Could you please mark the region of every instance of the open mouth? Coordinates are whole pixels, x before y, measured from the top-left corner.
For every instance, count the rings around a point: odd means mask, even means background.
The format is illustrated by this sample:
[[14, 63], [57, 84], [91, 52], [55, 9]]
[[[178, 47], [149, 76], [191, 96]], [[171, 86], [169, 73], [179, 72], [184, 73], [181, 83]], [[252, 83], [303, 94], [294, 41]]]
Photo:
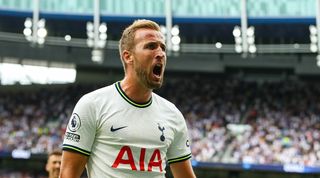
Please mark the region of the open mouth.
[[162, 65], [160, 64], [156, 64], [153, 69], [153, 74], [159, 77], [161, 75], [162, 69]]

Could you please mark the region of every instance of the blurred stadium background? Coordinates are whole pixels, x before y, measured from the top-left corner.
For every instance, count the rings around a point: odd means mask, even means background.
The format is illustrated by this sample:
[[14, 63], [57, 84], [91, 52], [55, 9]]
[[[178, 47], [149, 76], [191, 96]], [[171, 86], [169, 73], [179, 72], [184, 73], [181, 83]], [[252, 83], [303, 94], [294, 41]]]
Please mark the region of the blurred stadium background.
[[[67, 121], [77, 100], [85, 93], [121, 79], [124, 74], [118, 53], [118, 41], [124, 27], [139, 18], [151, 19], [161, 24], [168, 44], [168, 62], [164, 87], [156, 92], [173, 102], [183, 112], [189, 127], [192, 140], [193, 165], [199, 178], [229, 178], [320, 177], [320, 30], [320, 0], [131, 0], [0, 0], [0, 177], [7, 178], [18, 177], [28, 177], [41, 178], [46, 176], [44, 167], [48, 151], [60, 147]], [[167, 177], [171, 177], [169, 169]]]

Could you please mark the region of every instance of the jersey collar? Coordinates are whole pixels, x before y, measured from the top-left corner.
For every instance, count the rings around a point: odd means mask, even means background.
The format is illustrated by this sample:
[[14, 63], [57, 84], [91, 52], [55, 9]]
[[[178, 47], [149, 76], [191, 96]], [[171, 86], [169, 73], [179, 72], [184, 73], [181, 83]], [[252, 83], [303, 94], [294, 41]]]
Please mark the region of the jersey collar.
[[115, 83], [115, 86], [118, 92], [122, 97], [122, 98], [130, 104], [136, 107], [140, 108], [144, 108], [150, 106], [152, 103], [152, 98], [148, 99], [150, 100], [145, 103], [138, 103], [130, 99], [125, 93], [122, 89], [120, 83], [120, 81], [119, 81]]

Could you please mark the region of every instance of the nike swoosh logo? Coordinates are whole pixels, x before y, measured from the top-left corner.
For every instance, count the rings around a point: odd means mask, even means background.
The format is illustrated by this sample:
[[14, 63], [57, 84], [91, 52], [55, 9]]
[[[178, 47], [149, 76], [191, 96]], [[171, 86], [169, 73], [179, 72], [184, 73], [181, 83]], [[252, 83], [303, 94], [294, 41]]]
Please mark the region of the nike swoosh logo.
[[112, 126], [110, 129], [111, 132], [115, 132], [115, 131], [128, 127], [126, 126], [115, 128]]

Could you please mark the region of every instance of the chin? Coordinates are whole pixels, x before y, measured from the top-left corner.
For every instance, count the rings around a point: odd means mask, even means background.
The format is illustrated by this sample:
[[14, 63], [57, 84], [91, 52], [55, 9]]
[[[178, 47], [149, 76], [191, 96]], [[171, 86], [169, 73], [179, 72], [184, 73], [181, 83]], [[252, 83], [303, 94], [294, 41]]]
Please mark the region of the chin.
[[163, 83], [159, 84], [155, 84], [150, 87], [150, 89], [157, 89], [161, 88], [162, 84]]
[[156, 81], [148, 82], [148, 88], [153, 89], [157, 89], [161, 88], [162, 84], [162, 80], [160, 81], [158, 81], [154, 82]]

